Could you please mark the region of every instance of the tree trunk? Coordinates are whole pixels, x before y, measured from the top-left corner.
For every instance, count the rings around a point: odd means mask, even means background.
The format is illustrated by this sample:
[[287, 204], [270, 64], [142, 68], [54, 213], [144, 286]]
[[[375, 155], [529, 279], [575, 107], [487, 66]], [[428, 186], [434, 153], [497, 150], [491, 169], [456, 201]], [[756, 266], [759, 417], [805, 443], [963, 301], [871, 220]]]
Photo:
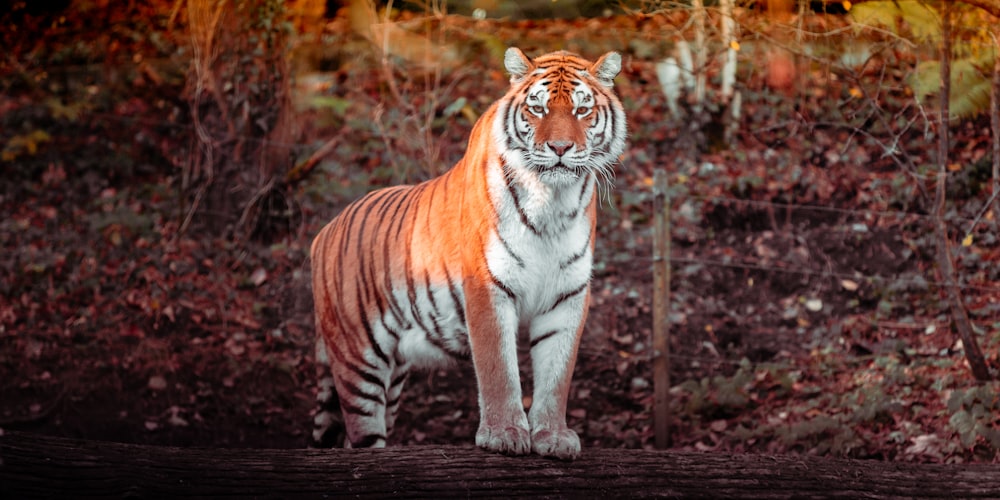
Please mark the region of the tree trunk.
[[722, 42], [726, 48], [724, 63], [721, 72], [721, 85], [720, 98], [727, 109], [723, 117], [724, 129], [724, 143], [732, 150], [736, 145], [736, 132], [740, 123], [741, 109], [741, 97], [735, 89], [737, 66], [738, 59], [737, 29], [734, 10], [734, 0], [719, 0], [721, 34]]
[[[995, 58], [992, 76], [990, 113], [992, 137], [992, 194], [993, 200], [992, 204], [994, 227], [1000, 227], [1000, 53]], [[994, 24], [993, 35], [995, 41], [1000, 41], [1000, 30]]]
[[433, 446], [351, 450], [186, 449], [76, 440], [10, 432], [0, 438], [0, 498], [166, 497], [309, 498], [324, 497], [506, 497], [606, 498], [610, 497], [799, 498], [995, 498], [1000, 490], [1000, 468], [990, 464], [936, 465], [816, 458], [808, 456], [774, 456], [588, 448], [576, 462], [563, 462], [535, 457], [505, 457], [469, 447]]
[[708, 50], [706, 36], [706, 23], [707, 13], [702, 0], [692, 0], [691, 8], [695, 31], [695, 55], [694, 67], [696, 82], [694, 96], [695, 101], [693, 108], [696, 115], [700, 115], [704, 107], [707, 91], [707, 70]]
[[952, 320], [956, 330], [963, 343], [963, 349], [971, 370], [977, 380], [987, 381], [992, 379], [991, 373], [980, 348], [963, 302], [954, 267], [949, 235], [945, 220], [947, 167], [950, 147], [950, 78], [952, 22], [951, 6], [947, 3], [941, 5], [942, 23], [942, 45], [941, 58], [938, 161], [939, 165], [936, 184], [934, 224], [937, 235], [937, 255], [938, 267], [944, 278], [946, 294], [952, 314]]

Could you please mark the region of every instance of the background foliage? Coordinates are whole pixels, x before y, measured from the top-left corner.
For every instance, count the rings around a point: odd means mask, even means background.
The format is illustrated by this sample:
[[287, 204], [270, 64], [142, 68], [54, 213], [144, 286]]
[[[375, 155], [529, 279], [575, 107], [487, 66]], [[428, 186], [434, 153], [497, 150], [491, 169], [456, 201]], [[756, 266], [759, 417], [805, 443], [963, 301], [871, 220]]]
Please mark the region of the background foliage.
[[[707, 115], [697, 129], [670, 117], [654, 65], [695, 37], [689, 2], [544, 2], [514, 9], [514, 2], [431, 3], [398, 9], [356, 1], [327, 10], [325, 2], [163, 1], [118, 3], [78, 0], [59, 3], [10, 2], [0, 36], [9, 53], [0, 62], [0, 206], [0, 239], [6, 252], [0, 262], [0, 426], [73, 436], [178, 445], [299, 447], [307, 442], [314, 391], [308, 245], [313, 234], [348, 202], [373, 188], [436, 176], [460, 157], [473, 121], [508, 85], [500, 61], [508, 44], [535, 54], [564, 48], [592, 57], [617, 49], [627, 62], [615, 85], [630, 115], [630, 147], [602, 204], [591, 312], [570, 402], [570, 422], [588, 446], [650, 447], [651, 176], [655, 167], [669, 170], [674, 276], [671, 301], [673, 446], [690, 449], [818, 454], [920, 461], [996, 461], [998, 457], [998, 382], [978, 382], [970, 375], [946, 304], [931, 219], [936, 158], [939, 45], [936, 2], [864, 2], [830, 14], [831, 2], [745, 2], [738, 4], [738, 86], [743, 105], [733, 146], [722, 140], [722, 106], [714, 102], [725, 45], [717, 38], [718, 10], [709, 2], [704, 72], [709, 83]], [[946, 219], [963, 299], [988, 362], [995, 369], [1000, 353], [1000, 249], [993, 214], [989, 90], [996, 54], [991, 14], [965, 4], [957, 8]], [[469, 367], [458, 376], [438, 371], [412, 378], [396, 437], [399, 444], [471, 442], [478, 416]]]

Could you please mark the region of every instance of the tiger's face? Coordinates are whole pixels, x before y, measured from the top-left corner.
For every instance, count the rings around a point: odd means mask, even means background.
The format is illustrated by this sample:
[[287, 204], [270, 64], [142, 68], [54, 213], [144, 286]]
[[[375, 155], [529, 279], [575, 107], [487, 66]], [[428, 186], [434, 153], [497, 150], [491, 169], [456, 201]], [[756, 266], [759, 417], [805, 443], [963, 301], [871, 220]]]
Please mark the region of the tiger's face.
[[511, 74], [512, 87], [503, 101], [506, 105], [497, 116], [503, 122], [497, 138], [509, 166], [521, 170], [520, 174], [535, 177], [547, 184], [571, 183], [595, 171], [605, 177], [611, 175], [612, 167], [624, 150], [626, 127], [624, 113], [620, 102], [612, 91], [613, 79], [620, 71], [622, 58], [616, 53], [608, 53], [594, 64], [568, 52], [556, 52], [531, 61], [518, 49], [510, 48], [505, 55], [505, 67]]

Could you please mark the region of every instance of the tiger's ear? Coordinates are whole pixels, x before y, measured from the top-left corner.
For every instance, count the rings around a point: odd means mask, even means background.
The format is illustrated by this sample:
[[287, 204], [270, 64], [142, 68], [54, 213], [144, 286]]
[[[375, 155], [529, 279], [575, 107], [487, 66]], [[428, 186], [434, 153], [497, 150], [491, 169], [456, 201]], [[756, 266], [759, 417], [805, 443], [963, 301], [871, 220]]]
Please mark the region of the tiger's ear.
[[618, 75], [621, 70], [621, 56], [616, 52], [608, 52], [595, 62], [590, 69], [590, 73], [594, 75], [602, 84], [609, 87], [613, 87], [613, 79]]
[[504, 64], [506, 69], [511, 75], [511, 81], [514, 82], [523, 79], [534, 67], [530, 59], [519, 49], [515, 47], [511, 47], [506, 50], [504, 58]]

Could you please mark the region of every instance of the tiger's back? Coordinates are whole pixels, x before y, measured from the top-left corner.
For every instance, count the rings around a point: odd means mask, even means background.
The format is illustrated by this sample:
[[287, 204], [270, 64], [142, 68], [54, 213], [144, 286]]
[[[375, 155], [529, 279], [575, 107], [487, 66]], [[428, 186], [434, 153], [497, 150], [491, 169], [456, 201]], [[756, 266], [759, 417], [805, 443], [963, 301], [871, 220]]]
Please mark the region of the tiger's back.
[[[569, 459], [579, 454], [579, 440], [565, 425], [566, 397], [589, 297], [598, 177], [606, 175], [624, 147], [624, 116], [609, 83], [620, 67], [620, 58], [613, 53], [593, 64], [565, 52], [530, 60], [511, 48], [504, 61], [512, 75], [512, 89], [480, 118], [472, 132], [465, 157], [444, 175], [414, 186], [398, 186], [375, 191], [350, 205], [319, 233], [312, 245], [313, 279], [318, 340], [329, 361], [349, 446], [383, 446], [393, 425], [407, 374], [412, 367], [435, 366], [471, 357], [477, 372], [481, 421], [476, 443], [487, 449], [514, 454], [534, 452]], [[528, 329], [535, 382], [534, 404], [527, 415], [521, 405], [516, 346], [518, 328]], [[319, 428], [329, 423], [329, 415], [319, 415]]]

